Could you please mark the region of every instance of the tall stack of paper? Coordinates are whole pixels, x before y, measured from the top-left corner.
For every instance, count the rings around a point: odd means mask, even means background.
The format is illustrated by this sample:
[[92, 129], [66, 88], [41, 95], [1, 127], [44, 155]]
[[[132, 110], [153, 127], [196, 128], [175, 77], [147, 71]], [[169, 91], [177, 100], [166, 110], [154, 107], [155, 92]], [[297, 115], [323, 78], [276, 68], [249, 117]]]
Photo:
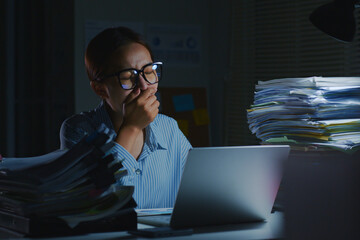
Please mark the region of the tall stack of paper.
[[264, 143], [277, 144], [289, 144], [295, 147], [300, 147], [320, 149], [333, 148], [349, 152], [356, 151], [360, 146], [360, 77], [311, 77], [307, 78], [294, 78], [278, 79], [267, 81], [260, 81], [256, 86], [255, 91], [254, 104], [247, 110], [249, 127], [252, 132]]
[[[96, 221], [113, 218], [132, 211], [136, 205], [132, 198], [133, 186], [119, 186], [114, 184], [117, 180], [126, 174], [125, 170], [118, 170], [122, 168], [121, 159], [119, 159], [110, 153], [114, 143], [111, 140], [108, 129], [102, 128], [97, 132], [85, 138], [69, 150], [57, 151], [42, 156], [26, 158], [5, 158], [0, 164], [0, 227], [6, 229], [30, 236], [54, 235], [72, 233], [71, 229], [76, 229], [85, 223], [90, 223], [95, 226]], [[43, 228], [46, 234], [38, 233], [37, 223], [45, 224]], [[13, 224], [14, 221], [22, 222], [22, 224]], [[56, 231], [62, 229], [60, 234]], [[86, 229], [90, 231], [97, 229]]]

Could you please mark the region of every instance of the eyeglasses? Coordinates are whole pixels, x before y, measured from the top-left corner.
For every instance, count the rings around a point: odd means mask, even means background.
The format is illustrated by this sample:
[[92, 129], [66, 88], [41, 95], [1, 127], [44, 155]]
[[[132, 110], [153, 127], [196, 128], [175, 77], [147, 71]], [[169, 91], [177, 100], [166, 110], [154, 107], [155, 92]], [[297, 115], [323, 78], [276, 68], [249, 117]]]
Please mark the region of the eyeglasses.
[[147, 64], [144, 66], [139, 70], [134, 68], [130, 68], [122, 70], [113, 74], [108, 75], [103, 78], [102, 79], [102, 80], [110, 77], [117, 77], [118, 80], [121, 87], [126, 90], [130, 90], [135, 88], [137, 86], [140, 73], [145, 80], [150, 85], [158, 83], [161, 79], [162, 75], [162, 62], [154, 62], [156, 63], [151, 63]]

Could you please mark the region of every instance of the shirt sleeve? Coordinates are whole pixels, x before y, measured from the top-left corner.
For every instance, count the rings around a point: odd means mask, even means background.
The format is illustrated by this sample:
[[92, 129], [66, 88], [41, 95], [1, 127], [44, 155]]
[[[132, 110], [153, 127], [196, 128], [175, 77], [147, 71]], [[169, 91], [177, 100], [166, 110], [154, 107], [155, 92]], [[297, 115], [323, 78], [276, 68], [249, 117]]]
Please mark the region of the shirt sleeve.
[[63, 121], [60, 131], [60, 149], [69, 149], [82, 140], [85, 136], [90, 134], [94, 132], [96, 129], [94, 126], [93, 127], [87, 118], [81, 115], [75, 115]]
[[[80, 115], [75, 115], [65, 120], [62, 125], [60, 131], [60, 149], [69, 149], [82, 140], [86, 136], [92, 134], [97, 129], [95, 125], [86, 116]], [[129, 161], [136, 161], [132, 155], [124, 148], [120, 145], [114, 141], [115, 144], [111, 152], [114, 156], [121, 160], [127, 160], [123, 161], [123, 165], [128, 169], [130, 169]]]
[[122, 163], [123, 166], [129, 171], [131, 168], [131, 162], [136, 162], [135, 158], [122, 146], [119, 144], [115, 142], [115, 144], [112, 151], [112, 154], [116, 156], [118, 159], [123, 160]]

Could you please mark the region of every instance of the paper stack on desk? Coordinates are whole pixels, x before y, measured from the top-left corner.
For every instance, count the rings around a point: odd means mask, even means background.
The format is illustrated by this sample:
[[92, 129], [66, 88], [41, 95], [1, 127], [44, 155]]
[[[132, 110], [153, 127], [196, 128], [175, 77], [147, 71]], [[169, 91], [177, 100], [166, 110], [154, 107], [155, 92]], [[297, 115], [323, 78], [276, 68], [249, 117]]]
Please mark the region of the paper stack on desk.
[[255, 91], [254, 104], [247, 110], [249, 127], [252, 132], [265, 143], [274, 144], [289, 144], [294, 147], [320, 149], [333, 148], [348, 152], [353, 152], [360, 148], [360, 77], [310, 77], [308, 78], [290, 78], [278, 79], [267, 81], [260, 81], [256, 86]]
[[[70, 233], [81, 224], [90, 223], [95, 226], [96, 221], [112, 218], [133, 211], [136, 204], [132, 198], [133, 186], [119, 186], [115, 184], [117, 180], [126, 174], [126, 170], [120, 170], [122, 166], [122, 159], [118, 159], [111, 151], [114, 144], [111, 140], [108, 129], [102, 128], [93, 134], [84, 138], [70, 150], [59, 150], [42, 156], [25, 158], [5, 158], [0, 164], [0, 227], [25, 235], [36, 236], [58, 235], [57, 231], [62, 229], [60, 235]], [[48, 227], [43, 235], [35, 225], [42, 223], [44, 228]], [[23, 224], [12, 224], [12, 221], [23, 221]], [[89, 232], [97, 230], [88, 228]]]

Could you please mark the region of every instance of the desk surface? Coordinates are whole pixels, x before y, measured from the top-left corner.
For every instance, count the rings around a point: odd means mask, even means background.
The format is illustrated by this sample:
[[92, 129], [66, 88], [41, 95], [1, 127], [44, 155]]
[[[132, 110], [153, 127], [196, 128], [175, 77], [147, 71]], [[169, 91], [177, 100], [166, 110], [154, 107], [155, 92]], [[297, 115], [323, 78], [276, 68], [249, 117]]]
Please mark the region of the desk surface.
[[[179, 236], [160, 238], [162, 240], [176, 240], [180, 239], [189, 240], [199, 240], [203, 239], [209, 240], [213, 239], [216, 240], [220, 239], [224, 240], [229, 239], [234, 239], [238, 240], [243, 239], [275, 239], [284, 238], [284, 217], [282, 212], [276, 212], [270, 215], [272, 216], [266, 222], [256, 223], [251, 223], [232, 225], [198, 228], [194, 229], [194, 234], [186, 236]], [[109, 239], [115, 240], [128, 239], [156, 239], [154, 238], [145, 238], [132, 235], [125, 232], [119, 232], [97, 233], [85, 235], [68, 237], [48, 238], [41, 238], [41, 240], [89, 240], [96, 240], [100, 239], [104, 240]], [[148, 228], [152, 226], [142, 224], [138, 224], [138, 228]], [[29, 237], [24, 239], [30, 239]]]

